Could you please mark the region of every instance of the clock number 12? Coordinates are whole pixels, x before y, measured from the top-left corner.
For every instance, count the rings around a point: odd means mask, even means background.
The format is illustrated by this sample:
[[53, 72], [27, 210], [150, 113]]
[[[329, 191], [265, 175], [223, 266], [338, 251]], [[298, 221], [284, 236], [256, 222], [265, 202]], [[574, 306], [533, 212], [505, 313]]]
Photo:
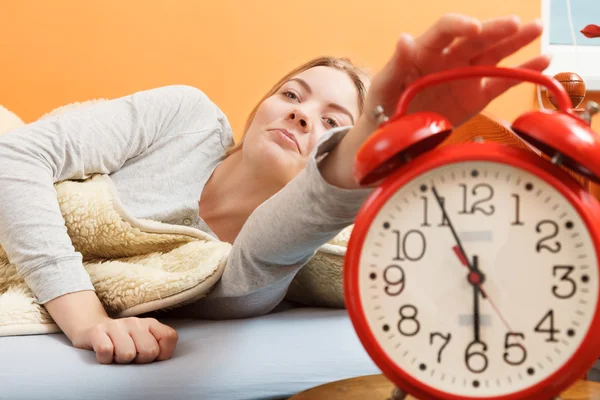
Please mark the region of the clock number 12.
[[483, 194], [488, 196], [477, 200], [472, 204], [469, 209], [467, 205], [468, 201], [468, 192], [466, 184], [459, 184], [463, 189], [463, 210], [459, 211], [459, 214], [474, 214], [478, 212], [488, 216], [494, 214], [495, 209], [494, 205], [489, 204], [487, 208], [481, 206], [485, 203], [491, 201], [494, 195], [494, 191], [492, 186], [485, 183], [481, 183], [474, 186], [471, 192], [473, 196], [477, 196], [479, 191]]

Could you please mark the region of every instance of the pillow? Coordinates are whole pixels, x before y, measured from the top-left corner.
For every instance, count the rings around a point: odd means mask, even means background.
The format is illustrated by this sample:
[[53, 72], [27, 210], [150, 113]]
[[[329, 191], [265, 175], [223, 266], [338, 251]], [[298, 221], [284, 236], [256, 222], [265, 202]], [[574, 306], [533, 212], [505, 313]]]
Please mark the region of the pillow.
[[4, 107], [0, 105], [0, 134], [10, 131], [25, 125], [25, 123], [15, 114]]
[[72, 109], [79, 108], [95, 104], [101, 102], [108, 100], [104, 98], [100, 98], [98, 99], [93, 99], [85, 101], [79, 102], [75, 102], [60, 106], [41, 116], [39, 119], [43, 119], [60, 114], [62, 114]]
[[344, 259], [349, 239], [354, 225], [347, 227], [326, 244], [320, 247], [312, 258], [297, 274], [290, 285], [287, 293], [286, 299], [308, 306], [334, 308], [345, 308], [343, 280]]

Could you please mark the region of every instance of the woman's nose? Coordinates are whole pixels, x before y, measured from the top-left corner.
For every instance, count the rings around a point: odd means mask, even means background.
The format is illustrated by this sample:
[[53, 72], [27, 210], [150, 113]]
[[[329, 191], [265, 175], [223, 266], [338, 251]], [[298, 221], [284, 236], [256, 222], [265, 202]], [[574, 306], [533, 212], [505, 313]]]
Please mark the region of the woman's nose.
[[289, 118], [291, 120], [298, 123], [303, 131], [306, 132], [310, 131], [309, 121], [308, 117], [304, 114], [298, 111], [295, 111], [290, 113]]

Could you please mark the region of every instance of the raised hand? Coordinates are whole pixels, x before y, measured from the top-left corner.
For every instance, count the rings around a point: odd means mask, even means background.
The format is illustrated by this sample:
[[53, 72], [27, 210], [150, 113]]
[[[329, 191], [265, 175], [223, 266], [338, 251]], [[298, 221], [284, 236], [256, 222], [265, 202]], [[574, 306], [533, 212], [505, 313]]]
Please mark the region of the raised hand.
[[[380, 110], [389, 117], [394, 114], [399, 99], [406, 87], [419, 78], [439, 71], [469, 66], [484, 65], [494, 66], [541, 36], [542, 26], [539, 20], [523, 24], [515, 16], [496, 18], [481, 22], [465, 15], [449, 14], [441, 18], [423, 34], [415, 39], [406, 33], [401, 34], [391, 58], [372, 80], [365, 102], [364, 112], [350, 131], [319, 166], [324, 179], [329, 183], [340, 188], [352, 189], [360, 187], [352, 174], [356, 154], [365, 141], [381, 125]], [[433, 111], [445, 116], [454, 126], [458, 126], [485, 108], [488, 103], [519, 82], [514, 80], [499, 78], [473, 78], [465, 80], [456, 80], [427, 88], [417, 94], [410, 104], [408, 112]], [[550, 61], [548, 57], [541, 55], [528, 60], [518, 67], [541, 72], [548, 67]]]
[[[542, 31], [541, 23], [537, 21], [522, 24], [517, 16], [496, 18], [481, 22], [465, 15], [447, 14], [440, 19], [423, 34], [415, 39], [405, 32], [400, 36], [393, 55], [381, 71], [374, 77], [366, 100], [365, 111], [370, 112], [380, 105], [388, 116], [393, 114], [400, 95], [406, 86], [423, 76], [431, 73], [454, 68], [479, 65], [495, 65], [539, 37]], [[498, 78], [490, 79], [477, 78], [438, 85], [424, 90], [413, 99], [409, 112], [426, 110], [437, 112], [447, 117], [455, 126], [460, 124], [479, 112], [491, 101], [519, 82]], [[545, 56], [537, 56], [518, 66], [540, 72], [549, 66], [549, 58]]]

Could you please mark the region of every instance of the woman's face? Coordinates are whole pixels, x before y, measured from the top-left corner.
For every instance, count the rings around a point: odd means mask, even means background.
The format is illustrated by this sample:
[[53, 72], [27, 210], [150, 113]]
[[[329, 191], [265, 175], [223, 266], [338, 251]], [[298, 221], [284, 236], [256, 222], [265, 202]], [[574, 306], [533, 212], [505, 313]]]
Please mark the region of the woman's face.
[[358, 91], [350, 76], [345, 72], [329, 67], [317, 66], [300, 73], [289, 80], [273, 95], [265, 100], [259, 107], [244, 139], [243, 150], [244, 158], [248, 158], [260, 171], [261, 175], [272, 175], [280, 184], [286, 184], [303, 169], [312, 150], [321, 137], [329, 130], [336, 127], [354, 125], [359, 114]]

